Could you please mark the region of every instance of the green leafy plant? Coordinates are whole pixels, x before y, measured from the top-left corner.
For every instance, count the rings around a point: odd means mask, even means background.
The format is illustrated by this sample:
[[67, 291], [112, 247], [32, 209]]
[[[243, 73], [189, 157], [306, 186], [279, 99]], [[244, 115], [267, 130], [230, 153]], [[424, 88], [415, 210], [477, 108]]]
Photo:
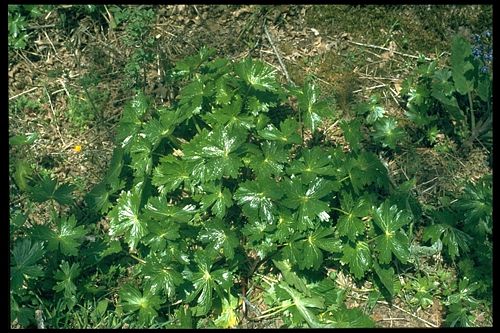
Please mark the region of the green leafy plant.
[[[409, 241], [406, 229], [412, 217], [385, 198], [389, 192], [386, 169], [377, 156], [360, 146], [354, 152], [345, 152], [338, 148], [319, 145], [307, 147], [302, 138], [303, 131], [316, 132], [324, 119], [335, 114], [327, 103], [320, 100], [318, 87], [311, 80], [297, 88], [288, 88], [279, 84], [272, 69], [259, 61], [248, 59], [235, 63], [222, 59], [213, 59], [214, 51], [202, 48], [198, 54], [180, 61], [169, 74], [181, 87], [178, 99], [171, 107], [153, 108], [149, 99], [140, 92], [125, 109], [117, 131], [115, 156], [107, 176], [91, 193], [88, 199], [98, 204], [94, 207], [109, 216], [111, 237], [118, 237], [128, 244], [130, 255], [139, 262], [133, 268], [137, 273], [139, 290], [147, 290], [148, 296], [137, 291], [121, 295], [128, 312], [139, 308], [129, 302], [132, 293], [134, 301], [156, 297], [177, 305], [170, 310], [173, 317], [181, 307], [189, 308], [196, 323], [212, 317], [214, 326], [235, 326], [234, 305], [243, 282], [252, 279], [257, 270], [275, 265], [284, 272], [285, 281], [276, 284], [282, 311], [290, 312], [292, 326], [326, 327], [344, 325], [325, 314], [335, 313], [349, 322], [355, 317], [339, 308], [332, 313], [322, 295], [312, 297], [306, 285], [315, 280], [304, 271], [309, 270], [324, 274], [322, 267], [327, 261], [340, 266], [345, 264], [358, 280], [374, 274], [381, 282], [380, 286], [392, 296], [395, 271], [389, 266], [395, 259], [406, 265], [409, 255]], [[142, 323], [161, 316], [154, 301], [146, 314], [138, 312]], [[286, 103], [290, 96], [298, 99], [297, 109], [293, 109]], [[373, 191], [374, 195], [365, 195], [365, 191]]]
[[[339, 120], [332, 104], [322, 99], [317, 85], [310, 79], [298, 87], [279, 84], [275, 70], [260, 61], [248, 58], [238, 61], [216, 58], [214, 49], [201, 48], [199, 52], [180, 61], [167, 72], [169, 82], [179, 88], [179, 95], [167, 106], [158, 106], [144, 92], [142, 78], [151, 59], [140, 51], [128, 71], [137, 89], [116, 127], [115, 150], [104, 178], [85, 196], [86, 210], [96, 216], [95, 223], [88, 223], [74, 206], [73, 185], [61, 184], [43, 172], [38, 176], [22, 159], [12, 165], [14, 182], [34, 203], [51, 203], [50, 217], [38, 226], [18, 210], [11, 218], [11, 318], [23, 326], [39, 325], [43, 318], [49, 327], [142, 327], [157, 328], [238, 327], [243, 316], [252, 321], [275, 319], [285, 328], [373, 327], [374, 323], [363, 309], [346, 307], [347, 290], [338, 283], [340, 273], [351, 274], [355, 283], [373, 282], [374, 289], [369, 301], [374, 303], [382, 294], [389, 302], [405, 287], [414, 297], [416, 306], [429, 307], [440, 282], [448, 305], [446, 323], [451, 326], [472, 326], [471, 311], [477, 308], [477, 298], [486, 298], [492, 282], [483, 274], [491, 274], [492, 240], [492, 202], [491, 175], [465, 185], [463, 192], [438, 209], [421, 209], [410, 191], [415, 181], [396, 184], [389, 179], [388, 170], [377, 154], [382, 150], [396, 151], [406, 142], [412, 142], [414, 133], [383, 109], [377, 96], [359, 106], [356, 118]], [[437, 137], [440, 131], [459, 136], [454, 131], [448, 132], [425, 100], [433, 98], [453, 109], [435, 94], [416, 94], [428, 85], [434, 88], [437, 70], [426, 68], [431, 72], [422, 72], [408, 109], [415, 124], [428, 138]], [[423, 275], [404, 286], [397, 280], [402, 271], [419, 272], [418, 258], [442, 253], [447, 262], [456, 265], [460, 283], [454, 283], [446, 271]], [[461, 105], [461, 96], [470, 95], [474, 107], [486, 101], [475, 95], [468, 71], [439, 72], [455, 90], [446, 97]], [[130, 43], [150, 54], [155, 42], [145, 39], [140, 25], [151, 19], [153, 13], [148, 10], [135, 18], [129, 17]], [[317, 138], [325, 120], [339, 122], [350, 149]], [[11, 147], [24, 147], [32, 138], [27, 135], [10, 137]], [[447, 120], [456, 121], [461, 112], [459, 107]], [[424, 233], [416, 234], [414, 226], [422, 227]], [[455, 54], [464, 47], [457, 41]]]
[[23, 49], [26, 48], [29, 39], [29, 35], [27, 32], [27, 21], [40, 15], [51, 7], [50, 5], [8, 5], [8, 32], [9, 30], [8, 42], [9, 50]]
[[[485, 61], [474, 56], [469, 42], [461, 36], [456, 36], [453, 40], [449, 67], [438, 67], [437, 61], [421, 64], [418, 69], [415, 76], [405, 81], [401, 94], [406, 100], [407, 116], [414, 124], [419, 132], [418, 136], [425, 138], [421, 131], [439, 131], [444, 135], [469, 148], [478, 140], [487, 146], [491, 146], [492, 117], [491, 91], [492, 75], [489, 71], [484, 71]], [[433, 144], [432, 134], [427, 141], [427, 144]]]

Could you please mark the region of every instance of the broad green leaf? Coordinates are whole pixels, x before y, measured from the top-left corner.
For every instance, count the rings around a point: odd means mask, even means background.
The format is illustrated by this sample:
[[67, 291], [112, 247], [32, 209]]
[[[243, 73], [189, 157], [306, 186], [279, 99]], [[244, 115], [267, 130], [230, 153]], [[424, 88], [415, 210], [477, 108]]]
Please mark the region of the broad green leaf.
[[170, 255], [163, 253], [159, 255], [153, 253], [146, 258], [146, 262], [140, 271], [144, 276], [146, 288], [148, 290], [153, 294], [158, 294], [159, 291], [163, 290], [167, 296], [169, 300], [173, 300], [176, 292], [176, 287], [180, 285], [183, 281], [183, 278], [180, 272], [181, 270], [178, 264], [177, 265]]
[[464, 254], [470, 250], [469, 245], [472, 239], [469, 235], [462, 231], [448, 224], [441, 223], [429, 226], [424, 229], [423, 240], [425, 241], [430, 239], [434, 243], [440, 239], [445, 246], [447, 247], [448, 253], [453, 260], [460, 255], [460, 249]]
[[234, 100], [230, 103], [225, 103], [222, 108], [218, 108], [204, 116], [204, 120], [208, 123], [214, 128], [218, 126], [220, 127], [225, 126], [229, 128], [233, 128], [237, 129], [242, 128], [249, 130], [255, 126], [255, 116], [249, 115], [242, 113], [242, 100], [240, 96], [236, 96]]
[[485, 75], [479, 79], [478, 84], [477, 91], [478, 95], [482, 101], [487, 102], [491, 100], [492, 90], [492, 81], [489, 77]]
[[344, 302], [347, 290], [342, 288], [338, 287], [334, 279], [336, 277], [332, 276], [331, 277], [327, 277], [318, 282], [313, 284], [314, 285], [309, 284], [309, 288], [311, 288], [311, 292], [316, 295], [323, 297], [325, 302], [325, 306], [332, 308], [336, 308], [344, 304]]
[[237, 324], [239, 323], [238, 314], [237, 310], [239, 305], [239, 299], [229, 294], [229, 301], [226, 297], [222, 299], [222, 311], [221, 313], [214, 322], [217, 327], [222, 328], [236, 328]]
[[380, 160], [374, 153], [364, 151], [355, 158], [349, 158], [345, 163], [344, 167], [348, 170], [348, 174], [351, 180], [351, 183], [357, 195], [363, 187], [372, 183], [375, 183], [381, 187], [388, 189], [389, 180], [388, 177], [387, 169]]
[[348, 236], [351, 241], [355, 241], [358, 234], [364, 233], [365, 229], [365, 224], [361, 219], [369, 214], [370, 208], [367, 201], [363, 198], [360, 198], [354, 201], [350, 192], [342, 192], [341, 207], [342, 211], [343, 211], [338, 221], [336, 226], [338, 231], [340, 235], [344, 236]]
[[377, 208], [373, 210], [373, 216], [375, 224], [384, 232], [376, 239], [376, 247], [379, 252], [379, 262], [383, 264], [391, 262], [393, 253], [401, 262], [405, 263], [408, 260], [410, 252], [410, 246], [408, 238], [405, 234], [400, 231], [402, 227], [410, 222], [411, 216], [406, 212], [398, 210], [396, 205], [391, 206], [388, 199]]
[[28, 238], [24, 238], [24, 239], [15, 243], [14, 247], [11, 251], [10, 276], [10, 283], [11, 290], [17, 291], [21, 288], [25, 279], [34, 278], [43, 276], [43, 269], [38, 263], [45, 253], [42, 243], [36, 242], [32, 244], [31, 240]]
[[53, 230], [46, 226], [36, 226], [33, 232], [33, 237], [41, 240], [48, 241], [47, 250], [54, 251], [60, 250], [62, 254], [69, 256], [78, 256], [78, 249], [82, 242], [86, 232], [84, 225], [76, 226], [77, 221], [74, 215], [67, 217], [64, 216], [55, 218], [56, 229]]
[[450, 304], [447, 315], [445, 319], [445, 323], [447, 327], [475, 327], [475, 316], [473, 315], [468, 307], [463, 306], [462, 302], [454, 303]]
[[236, 64], [235, 69], [236, 74], [245, 81], [246, 84], [257, 90], [264, 91], [273, 91], [277, 90], [278, 85], [275, 78], [275, 70], [271, 67], [258, 60], [254, 60], [250, 58], [248, 58]]
[[301, 235], [295, 236], [293, 236], [292, 241], [288, 241], [281, 250], [282, 253], [284, 258], [289, 260], [291, 262], [296, 263], [302, 260], [303, 260], [301, 249], [300, 250], [301, 245], [299, 241], [296, 240], [303, 238], [302, 237]]
[[302, 151], [302, 156], [294, 160], [287, 169], [287, 173], [290, 175], [294, 175], [301, 174], [305, 182], [309, 182], [313, 180], [316, 176], [321, 175], [333, 175], [334, 171], [331, 164], [331, 157], [326, 151], [321, 148], [316, 146], [314, 148]]
[[140, 91], [133, 99], [130, 103], [127, 103], [124, 109], [116, 131], [115, 142], [122, 148], [128, 149], [129, 145], [137, 135], [141, 128], [142, 123], [142, 118], [148, 109], [149, 107], [149, 101], [147, 97]]
[[23, 145], [27, 144], [29, 145], [34, 143], [38, 137], [38, 133], [34, 132], [35, 133], [28, 133], [25, 135], [17, 135], [9, 137], [9, 144], [14, 146], [19, 145]]
[[284, 280], [289, 284], [307, 296], [311, 295], [310, 291], [306, 285], [303, 278], [300, 278], [297, 273], [292, 270], [292, 265], [288, 259], [280, 261], [273, 259], [272, 260], [276, 267], [280, 270], [283, 275]]
[[371, 318], [367, 315], [357, 308], [351, 308], [349, 309], [344, 307], [332, 312], [331, 319], [326, 319], [325, 321], [329, 327], [338, 328], [346, 328], [350, 329], [357, 328], [363, 328], [363, 329], [375, 327], [375, 324]]
[[181, 90], [179, 95], [180, 101], [180, 111], [185, 117], [189, 117], [193, 115], [199, 114], [202, 110], [203, 99], [204, 91], [205, 87], [203, 82], [199, 78], [195, 79]]
[[121, 288], [119, 293], [120, 297], [120, 302], [126, 312], [133, 312], [138, 311], [138, 319], [141, 324], [150, 324], [158, 315], [157, 311], [160, 307], [160, 305], [164, 303], [159, 296], [153, 295], [150, 291], [146, 290], [143, 293], [135, 287], [130, 284], [126, 284]]
[[404, 137], [405, 132], [401, 128], [397, 126], [397, 121], [393, 118], [383, 118], [375, 123], [374, 127], [375, 129], [374, 138], [381, 142], [383, 147], [388, 147], [395, 150], [397, 144], [401, 142]]
[[266, 141], [261, 144], [261, 150], [254, 146], [253, 149], [249, 149], [250, 154], [249, 161], [249, 165], [253, 170], [257, 177], [261, 179], [266, 179], [272, 176], [278, 176], [282, 174], [284, 166], [283, 165], [288, 159], [288, 154], [279, 142], [270, 142]]
[[193, 283], [194, 290], [187, 297], [186, 301], [190, 302], [197, 298], [196, 315], [201, 316], [206, 315], [211, 310], [214, 297], [213, 292], [214, 290], [219, 298], [224, 298], [224, 294], [228, 294], [232, 284], [232, 276], [229, 271], [222, 269], [212, 270], [214, 257], [205, 251], [200, 251], [195, 253], [194, 260], [197, 265], [197, 271], [193, 273], [185, 274], [185, 277]]
[[190, 328], [188, 329], [194, 328], [192, 316], [192, 312], [190, 307], [180, 307], [174, 311], [175, 315], [175, 318], [178, 319], [179, 323], [180, 324], [176, 327], [183, 328]]
[[142, 135], [138, 135], [132, 143], [130, 147], [131, 165], [134, 171], [134, 176], [138, 178], [144, 177], [149, 175], [151, 171], [152, 165], [152, 146], [149, 140], [143, 137]]
[[340, 240], [333, 237], [334, 231], [332, 228], [325, 228], [319, 227], [315, 232], [310, 232], [306, 239], [305, 239], [300, 243], [299, 250], [302, 255], [298, 262], [299, 268], [301, 269], [308, 268], [312, 268], [316, 270], [320, 267], [323, 262], [323, 255], [322, 250], [330, 252], [341, 252], [341, 247]]
[[28, 180], [31, 179], [31, 175], [33, 174], [33, 171], [29, 163], [24, 159], [16, 159], [15, 162], [14, 166], [15, 170], [13, 177], [20, 190], [25, 191], [29, 190]]
[[298, 132], [299, 125], [298, 122], [291, 118], [287, 118], [287, 119], [280, 123], [280, 129], [278, 130], [274, 125], [270, 124], [258, 131], [258, 135], [262, 138], [268, 140], [281, 142], [285, 144], [300, 144], [302, 141]]
[[[173, 240], [177, 240], [180, 236], [179, 232], [180, 226], [178, 222], [171, 219], [159, 218], [158, 221], [152, 219], [147, 221], [147, 225], [149, 232], [143, 240], [144, 244], [148, 245], [152, 251], [164, 251], [167, 247], [167, 241]], [[143, 214], [144, 218], [147, 217]]]
[[[285, 207], [292, 209], [297, 209], [298, 213], [298, 230], [304, 230], [311, 226], [312, 226], [312, 221], [316, 216], [325, 221], [331, 217], [328, 213], [330, 209], [328, 203], [320, 199], [332, 193], [337, 187], [336, 183], [319, 177], [310, 182], [303, 182], [299, 176], [292, 179], [294, 180], [286, 179], [283, 186], [287, 197], [282, 202]], [[303, 183], [309, 184], [306, 188]]]
[[[373, 124], [378, 120], [384, 118], [385, 109], [378, 105], [374, 104], [369, 107], [369, 113], [367, 117], [366, 118], [366, 122], [369, 124]], [[393, 118], [389, 118], [387, 119], [391, 119]]]
[[235, 231], [231, 230], [224, 225], [221, 221], [212, 221], [204, 225], [203, 230], [199, 234], [199, 240], [204, 243], [209, 243], [209, 248], [213, 248], [215, 251], [222, 252], [227, 259], [233, 259], [234, 255], [234, 249], [239, 246], [240, 242], [236, 235]]
[[283, 207], [279, 211], [276, 228], [274, 232], [274, 236], [276, 240], [281, 243], [287, 243], [295, 231], [297, 223], [297, 213], [293, 214]]
[[109, 243], [109, 245], [105, 250], [101, 252], [100, 257], [103, 258], [110, 255], [114, 254], [119, 253], [122, 251], [122, 248], [119, 240], [110, 240]]
[[481, 221], [486, 222], [488, 229], [484, 231], [491, 234], [491, 224], [493, 208], [492, 189], [492, 179], [491, 175], [486, 175], [475, 184], [471, 182], [467, 183], [464, 189], [464, 192], [455, 205], [465, 216], [465, 220], [472, 228], [477, 228]]
[[456, 120], [464, 120], [464, 116], [457, 101], [456, 97], [452, 95], [448, 96], [445, 95], [441, 86], [436, 85], [432, 87], [432, 92], [431, 96], [438, 100], [446, 109]]
[[471, 91], [474, 85], [473, 81], [467, 79], [465, 74], [474, 68], [472, 64], [466, 59], [471, 56], [472, 50], [470, 44], [462, 37], [457, 35], [453, 40], [450, 60], [452, 68], [452, 75], [455, 85], [456, 89], [460, 94], [464, 95]]
[[110, 218], [110, 227], [109, 231], [111, 236], [124, 236], [125, 240], [128, 244], [130, 249], [136, 249], [138, 242], [148, 233], [146, 222], [139, 218], [140, 201], [141, 193], [140, 187], [136, 186], [130, 191], [122, 191], [116, 204], [107, 216]]
[[171, 110], [165, 109], [167, 110], [162, 110], [158, 120], [155, 118], [151, 119], [143, 125], [143, 132], [145, 136], [151, 143], [152, 147], [156, 147], [162, 138], [166, 137], [172, 133], [175, 127], [178, 123], [181, 116], [178, 112]]
[[339, 123], [344, 135], [344, 137], [349, 144], [350, 148], [354, 151], [358, 151], [360, 148], [360, 143], [363, 138], [363, 135], [361, 131], [361, 120], [357, 118], [351, 121], [343, 120]]
[[124, 151], [121, 147], [116, 147], [113, 151], [113, 153], [108, 170], [106, 172], [105, 179], [106, 183], [110, 185], [113, 191], [117, 191], [119, 186], [120, 180], [120, 175], [124, 164], [123, 157]]
[[186, 187], [190, 182], [190, 176], [194, 167], [194, 163], [179, 159], [172, 155], [168, 155], [160, 158], [159, 164], [153, 169], [152, 184], [158, 187], [158, 189], [161, 194], [165, 194], [178, 188], [183, 182]]
[[35, 319], [34, 311], [32, 308], [18, 304], [13, 294], [11, 292], [10, 297], [10, 319], [12, 322], [16, 319], [18, 323], [24, 327], [28, 327]]
[[77, 287], [75, 284], [75, 280], [79, 277], [81, 270], [78, 263], [73, 263], [70, 267], [69, 263], [63, 260], [58, 271], [54, 274], [54, 278], [58, 281], [53, 288], [56, 292], [63, 292], [65, 298], [70, 299], [75, 295], [77, 291]]
[[237, 178], [239, 169], [243, 165], [239, 154], [238, 149], [246, 139], [247, 133], [244, 131], [219, 127], [210, 132], [204, 130], [183, 147], [184, 159], [196, 163], [191, 175], [197, 180], [203, 182], [219, 179], [224, 176]]
[[95, 311], [94, 309], [93, 313], [96, 317], [100, 316], [100, 317], [104, 316], [105, 313], [108, 308], [109, 302], [107, 299], [102, 299], [104, 300], [100, 300], [97, 305]]
[[314, 133], [321, 123], [324, 117], [325, 117], [332, 113], [325, 102], [319, 102], [319, 90], [315, 84], [310, 82], [305, 82], [301, 90], [297, 90], [297, 98], [299, 106], [303, 116], [304, 127], [310, 130]]
[[179, 205], [175, 205], [168, 203], [166, 198], [158, 197], [150, 197], [147, 203], [144, 208], [144, 217], [150, 220], [155, 220], [163, 222], [174, 221], [183, 223], [189, 221], [192, 217], [196, 210], [193, 205], [185, 205], [183, 208]]
[[288, 286], [285, 282], [280, 282], [279, 287], [287, 292], [290, 296], [292, 300], [293, 305], [300, 315], [307, 323], [311, 328], [319, 327], [323, 326], [319, 321], [315, 314], [309, 308], [317, 308], [321, 309], [324, 308], [324, 301], [322, 297], [318, 296], [309, 297], [305, 297], [299, 292]]
[[216, 91], [215, 96], [215, 100], [216, 104], [221, 105], [226, 105], [230, 102], [232, 97], [233, 97], [233, 93], [232, 89], [228, 86], [227, 81], [228, 81], [227, 74], [220, 77], [216, 80], [215, 87]]
[[222, 218], [226, 215], [226, 210], [233, 205], [232, 195], [228, 188], [224, 188], [223, 189], [221, 185], [207, 184], [203, 186], [203, 190], [207, 193], [202, 196], [201, 202], [201, 209], [204, 210], [211, 208], [212, 213], [218, 218]]
[[41, 179], [36, 185], [32, 187], [30, 191], [31, 197], [34, 201], [39, 202], [43, 202], [48, 200], [53, 199], [62, 205], [69, 205], [74, 202], [71, 193], [77, 188], [73, 185], [67, 184], [62, 184], [61, 186], [57, 186], [57, 181], [52, 179], [48, 176], [44, 175]]
[[85, 201], [90, 208], [96, 211], [99, 211], [103, 213], [107, 212], [112, 206], [109, 199], [111, 191], [107, 189], [106, 183], [98, 183], [85, 197]]
[[391, 296], [394, 296], [394, 275], [395, 275], [393, 267], [387, 268], [381, 268], [377, 262], [373, 262], [373, 267], [376, 273], [380, 280]]
[[358, 279], [364, 276], [365, 272], [372, 266], [371, 254], [367, 243], [362, 241], [358, 241], [355, 248], [354, 248], [347, 244], [343, 248], [343, 256], [341, 262], [349, 265], [350, 272]]
[[274, 201], [280, 199], [283, 195], [282, 191], [275, 181], [260, 181], [256, 180], [254, 181], [247, 181], [240, 184], [240, 185], [234, 194], [234, 198], [243, 208], [244, 213], [248, 216], [258, 218], [268, 223], [272, 223], [276, 220], [274, 214], [276, 209]]
[[[278, 104], [270, 97], [273, 95], [265, 96], [267, 95], [259, 96], [250, 96], [247, 101], [246, 104], [246, 108], [245, 108], [253, 117], [257, 117], [258, 116], [264, 112], [268, 112], [271, 108], [276, 106]], [[258, 95], [258, 92], [256, 92], [256, 95]]]

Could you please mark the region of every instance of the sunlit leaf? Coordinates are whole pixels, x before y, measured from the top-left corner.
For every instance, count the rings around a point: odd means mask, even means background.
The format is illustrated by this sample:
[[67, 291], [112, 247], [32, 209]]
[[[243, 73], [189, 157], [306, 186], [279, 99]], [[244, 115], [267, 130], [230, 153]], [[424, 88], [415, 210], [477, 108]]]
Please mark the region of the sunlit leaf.
[[139, 217], [140, 199], [141, 192], [139, 186], [138, 186], [129, 191], [122, 191], [116, 204], [108, 215], [110, 218], [110, 234], [114, 236], [125, 236], [125, 240], [131, 249], [135, 249], [138, 243], [147, 233], [147, 227], [146, 222]]
[[378, 258], [380, 263], [389, 263], [392, 258], [393, 253], [401, 262], [406, 263], [410, 254], [409, 250], [410, 246], [408, 238], [400, 229], [411, 221], [411, 216], [404, 211], [398, 210], [396, 205], [391, 205], [387, 200], [372, 212], [375, 224], [382, 230], [382, 234], [376, 239], [376, 247], [379, 253], [379, 257]]
[[120, 297], [120, 302], [126, 312], [133, 312], [138, 311], [138, 318], [140, 323], [145, 324], [150, 324], [152, 320], [158, 316], [158, 312], [157, 312], [160, 307], [160, 305], [164, 303], [159, 296], [154, 295], [149, 291], [145, 289], [143, 293], [135, 287], [130, 284], [127, 284], [122, 287], [121, 288], [119, 293]]
[[10, 275], [11, 289], [16, 290], [20, 289], [24, 280], [44, 276], [43, 267], [39, 263], [45, 253], [42, 244], [38, 242], [32, 243], [30, 239], [26, 238], [16, 242], [13, 249], [11, 251], [11, 262]]
[[360, 278], [364, 276], [367, 270], [371, 267], [372, 263], [370, 250], [366, 242], [358, 241], [354, 248], [347, 244], [343, 248], [343, 256], [341, 260], [344, 264], [348, 264], [351, 273], [353, 273], [356, 278]]
[[273, 181], [247, 181], [240, 184], [240, 185], [234, 194], [234, 199], [237, 200], [238, 204], [243, 206], [243, 210], [247, 216], [251, 216], [262, 219], [268, 223], [272, 223], [276, 220], [274, 215], [276, 208], [274, 202], [282, 197], [283, 193], [277, 184]]

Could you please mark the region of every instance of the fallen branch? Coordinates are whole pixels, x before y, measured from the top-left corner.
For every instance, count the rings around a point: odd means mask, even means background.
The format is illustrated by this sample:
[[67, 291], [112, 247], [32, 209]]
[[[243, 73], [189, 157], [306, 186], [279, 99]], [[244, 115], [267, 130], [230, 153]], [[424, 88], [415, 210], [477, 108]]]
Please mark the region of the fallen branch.
[[[361, 43], [352, 41], [348, 41], [349, 43], [365, 47], [383, 50], [386, 51], [392, 52], [399, 55], [412, 58], [418, 59], [422, 58], [419, 56], [417, 56], [399, 52], [391, 49], [375, 45]], [[426, 61], [430, 61], [434, 60], [434, 59], [426, 57], [423, 57]]]
[[385, 87], [388, 85], [384, 84], [379, 84], [381, 85], [371, 86], [373, 87], [364, 88], [353, 91], [351, 92], [353, 93], [357, 93], [367, 90], [371, 90], [383, 87]]
[[278, 53], [277, 49], [274, 44], [267, 28], [267, 26], [268, 25], [264, 24], [264, 30], [267, 38], [272, 47], [275, 54], [278, 59], [279, 62], [281, 67], [288, 82], [294, 85], [295, 85], [292, 80], [291, 80], [284, 64], [279, 53]]
[[33, 91], [39, 88], [38, 86], [36, 87], [34, 87], [28, 90], [22, 92], [18, 94], [11, 97], [9, 97], [9, 101], [19, 97], [23, 95]]

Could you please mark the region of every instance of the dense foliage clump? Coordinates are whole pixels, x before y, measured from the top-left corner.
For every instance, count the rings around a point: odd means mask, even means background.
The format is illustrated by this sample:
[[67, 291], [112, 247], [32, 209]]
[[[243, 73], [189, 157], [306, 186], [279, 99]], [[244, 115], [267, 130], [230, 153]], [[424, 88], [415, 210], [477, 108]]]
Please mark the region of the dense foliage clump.
[[[479, 140], [487, 145], [491, 112], [491, 75], [483, 70], [484, 62], [474, 57], [467, 41], [457, 38], [453, 45], [450, 68], [437, 68], [436, 63], [423, 63], [414, 77], [408, 80], [402, 94], [407, 100], [407, 120], [388, 115], [375, 96], [359, 109], [354, 119], [341, 119], [333, 104], [321, 99], [319, 89], [311, 79], [299, 87], [279, 84], [275, 70], [262, 62], [248, 58], [238, 62], [214, 57], [215, 51], [206, 49], [177, 63], [167, 75], [181, 90], [173, 104], [156, 107], [142, 91], [125, 107], [118, 126], [113, 157], [104, 179], [84, 199], [95, 215], [105, 216], [107, 236], [95, 239], [91, 225], [83, 223], [76, 212], [71, 215], [59, 214], [61, 206], [71, 205], [73, 186], [44, 177], [35, 182], [26, 177], [28, 170], [18, 167], [15, 180], [37, 202], [52, 201], [54, 206], [52, 223], [27, 229], [22, 213], [11, 216], [11, 316], [24, 326], [33, 321], [34, 313], [29, 300], [58, 298], [57, 308], [72, 310], [81, 302], [102, 299], [95, 307], [95, 317], [102, 316], [109, 306], [140, 327], [236, 327], [241, 319], [242, 309], [247, 307], [247, 293], [259, 280], [264, 303], [270, 308], [257, 316], [261, 320], [281, 313], [286, 327], [373, 327], [373, 321], [359, 309], [350, 309], [344, 304], [345, 292], [334, 282], [339, 272], [350, 272], [357, 282], [369, 281], [389, 301], [402, 289], [397, 276], [404, 270], [415, 270], [419, 256], [439, 249], [460, 266], [460, 281], [447, 296], [449, 325], [468, 325], [471, 307], [491, 289], [491, 175], [468, 185], [449, 205], [428, 212], [413, 196], [413, 179], [399, 185], [391, 179], [381, 154], [398, 150], [424, 136], [426, 145], [432, 146], [438, 132], [470, 146]], [[325, 120], [339, 121], [347, 145], [343, 146], [325, 139], [321, 128]], [[115, 292], [112, 305], [102, 297], [111, 283]], [[423, 235], [416, 235], [415, 228], [423, 226]], [[428, 307], [424, 293], [417, 298]], [[134, 76], [139, 83], [140, 70]]]

